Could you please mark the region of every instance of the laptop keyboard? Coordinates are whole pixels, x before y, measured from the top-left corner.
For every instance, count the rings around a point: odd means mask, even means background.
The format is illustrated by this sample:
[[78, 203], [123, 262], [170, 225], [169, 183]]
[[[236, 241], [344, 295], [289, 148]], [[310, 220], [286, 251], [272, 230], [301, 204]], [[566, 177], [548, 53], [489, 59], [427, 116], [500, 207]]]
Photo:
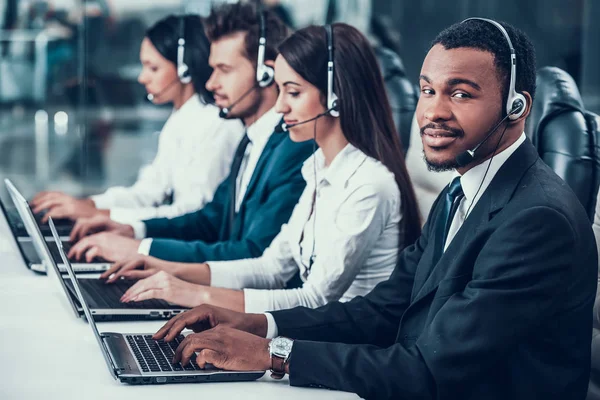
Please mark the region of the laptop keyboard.
[[104, 280], [96, 279], [80, 279], [78, 280], [83, 290], [87, 292], [100, 308], [109, 308], [118, 309], [125, 308], [148, 309], [171, 309], [176, 307], [171, 306], [166, 302], [162, 300], [154, 299], [135, 302], [123, 303], [119, 301], [122, 296], [136, 281], [122, 279], [110, 284], [106, 284]]
[[201, 370], [193, 357], [188, 364], [184, 365], [180, 363], [172, 364], [172, 360], [176, 349], [185, 336], [181, 335], [170, 342], [166, 342], [163, 340], [153, 340], [151, 335], [124, 335], [143, 372], [189, 371]]

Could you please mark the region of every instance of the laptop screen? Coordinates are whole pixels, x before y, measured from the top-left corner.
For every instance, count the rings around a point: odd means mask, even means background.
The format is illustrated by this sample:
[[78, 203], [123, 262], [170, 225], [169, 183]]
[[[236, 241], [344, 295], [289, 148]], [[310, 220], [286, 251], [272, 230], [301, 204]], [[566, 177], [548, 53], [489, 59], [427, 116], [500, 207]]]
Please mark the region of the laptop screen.
[[49, 218], [49, 225], [56, 244], [65, 267], [67, 271], [82, 307], [87, 320], [101, 349], [106, 362], [114, 378], [117, 379], [113, 365], [108, 356], [108, 350], [105, 345], [98, 330], [90, 310], [84, 297], [70, 262], [64, 250], [60, 237], [52, 220], [52, 218]]

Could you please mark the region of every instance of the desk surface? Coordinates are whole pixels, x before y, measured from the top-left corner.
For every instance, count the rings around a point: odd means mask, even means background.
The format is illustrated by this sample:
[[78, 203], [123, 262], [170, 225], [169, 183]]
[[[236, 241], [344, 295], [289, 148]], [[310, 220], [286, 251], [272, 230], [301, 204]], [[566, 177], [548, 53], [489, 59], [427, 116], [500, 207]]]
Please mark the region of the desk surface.
[[[267, 374], [256, 382], [183, 384], [132, 386], [119, 383], [111, 377], [91, 330], [85, 321], [74, 317], [64, 294], [54, 276], [42, 276], [29, 271], [21, 259], [4, 217], [0, 213], [0, 301], [2, 308], [0, 323], [0, 370], [1, 374], [0, 399], [87, 399], [133, 400], [205, 398], [254, 399], [356, 399], [357, 395], [327, 390], [290, 387], [287, 378], [281, 381], [272, 380]], [[99, 330], [129, 333], [155, 332], [163, 322], [128, 322], [124, 323], [98, 323]]]

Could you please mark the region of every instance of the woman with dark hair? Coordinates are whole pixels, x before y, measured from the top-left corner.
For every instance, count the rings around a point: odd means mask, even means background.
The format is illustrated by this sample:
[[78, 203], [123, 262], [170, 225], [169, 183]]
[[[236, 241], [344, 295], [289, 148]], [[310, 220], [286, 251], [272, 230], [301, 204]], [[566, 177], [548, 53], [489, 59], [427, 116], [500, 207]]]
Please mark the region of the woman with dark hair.
[[[420, 235], [419, 215], [414, 194], [403, 159], [403, 153], [392, 118], [381, 75], [372, 49], [366, 38], [354, 28], [345, 24], [334, 24], [332, 29], [334, 69], [333, 90], [337, 95], [339, 118], [330, 113], [333, 97], [328, 92], [328, 54], [325, 28], [313, 26], [298, 31], [283, 43], [275, 63], [275, 78], [280, 90], [276, 109], [282, 113], [293, 141], [306, 141], [314, 138], [320, 149], [305, 162], [302, 171], [307, 185], [288, 222], [261, 257], [253, 259], [213, 262], [198, 265], [163, 262], [146, 256], [125, 264], [117, 264], [104, 275], [112, 281], [120, 277], [136, 278], [147, 277], [129, 289], [121, 301], [137, 301], [157, 297], [180, 305], [193, 306], [206, 303], [245, 312], [258, 312], [302, 306], [315, 308], [335, 300], [347, 301], [366, 294], [380, 282], [388, 278], [395, 266], [399, 252]], [[300, 288], [284, 289], [286, 284], [298, 272], [302, 282]]]
[[[243, 134], [243, 125], [237, 120], [227, 121], [219, 118], [219, 109], [211, 104], [212, 98], [205, 85], [212, 72], [208, 64], [210, 46], [200, 18], [194, 15], [168, 16], [149, 28], [141, 44], [140, 59], [143, 67], [137, 81], [145, 86], [149, 99], [155, 104], [173, 103], [174, 110], [164, 126], [160, 135], [157, 154], [152, 164], [141, 170], [137, 181], [131, 187], [112, 187], [102, 194], [81, 200], [59, 192], [42, 192], [33, 199], [34, 212], [47, 211], [46, 216], [74, 219], [104, 214], [121, 223], [160, 217], [175, 217], [201, 208], [212, 199], [217, 187], [228, 174], [235, 150]], [[183, 62], [178, 62], [178, 55], [183, 55]], [[179, 45], [181, 38], [186, 42]]]

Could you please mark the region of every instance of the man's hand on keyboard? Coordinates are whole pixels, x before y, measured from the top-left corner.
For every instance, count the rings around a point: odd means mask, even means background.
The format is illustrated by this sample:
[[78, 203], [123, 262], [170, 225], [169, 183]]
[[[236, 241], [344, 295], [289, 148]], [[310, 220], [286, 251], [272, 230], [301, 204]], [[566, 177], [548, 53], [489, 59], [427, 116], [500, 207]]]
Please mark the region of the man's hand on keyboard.
[[197, 333], [219, 326], [223, 326], [247, 332], [264, 338], [267, 334], [267, 320], [265, 314], [248, 314], [210, 305], [201, 305], [183, 313], [177, 315], [170, 319], [152, 338], [156, 340], [163, 339], [166, 341], [170, 341], [177, 337], [185, 329], [190, 329]]
[[132, 226], [125, 224], [118, 223], [112, 220], [108, 216], [102, 215], [97, 215], [90, 218], [83, 218], [78, 220], [74, 226], [70, 236], [70, 241], [75, 242], [91, 234], [102, 232], [110, 232], [117, 235], [130, 238], [134, 238], [134, 231]]
[[95, 235], [85, 237], [75, 244], [70, 250], [68, 254], [68, 258], [78, 261], [84, 260], [89, 263], [96, 257], [104, 258], [109, 261], [117, 261], [131, 258], [137, 254], [140, 241], [135, 239], [125, 237], [109, 232], [103, 232]]
[[95, 207], [94, 202], [90, 199], [78, 199], [60, 192], [41, 192], [32, 199], [31, 205], [35, 214], [41, 213], [46, 210], [45, 214], [42, 218], [42, 223], [46, 223], [49, 217], [55, 219], [66, 218], [74, 220], [84, 217], [91, 217], [102, 212]]
[[207, 363], [224, 370], [252, 371], [260, 370], [264, 371], [270, 369], [271, 365], [269, 350], [269, 340], [243, 331], [221, 325], [214, 328], [198, 333], [187, 335], [177, 348], [173, 359], [174, 363], [181, 362], [183, 366], [188, 363], [192, 357], [196, 356], [196, 362], [200, 368], [204, 368]]

